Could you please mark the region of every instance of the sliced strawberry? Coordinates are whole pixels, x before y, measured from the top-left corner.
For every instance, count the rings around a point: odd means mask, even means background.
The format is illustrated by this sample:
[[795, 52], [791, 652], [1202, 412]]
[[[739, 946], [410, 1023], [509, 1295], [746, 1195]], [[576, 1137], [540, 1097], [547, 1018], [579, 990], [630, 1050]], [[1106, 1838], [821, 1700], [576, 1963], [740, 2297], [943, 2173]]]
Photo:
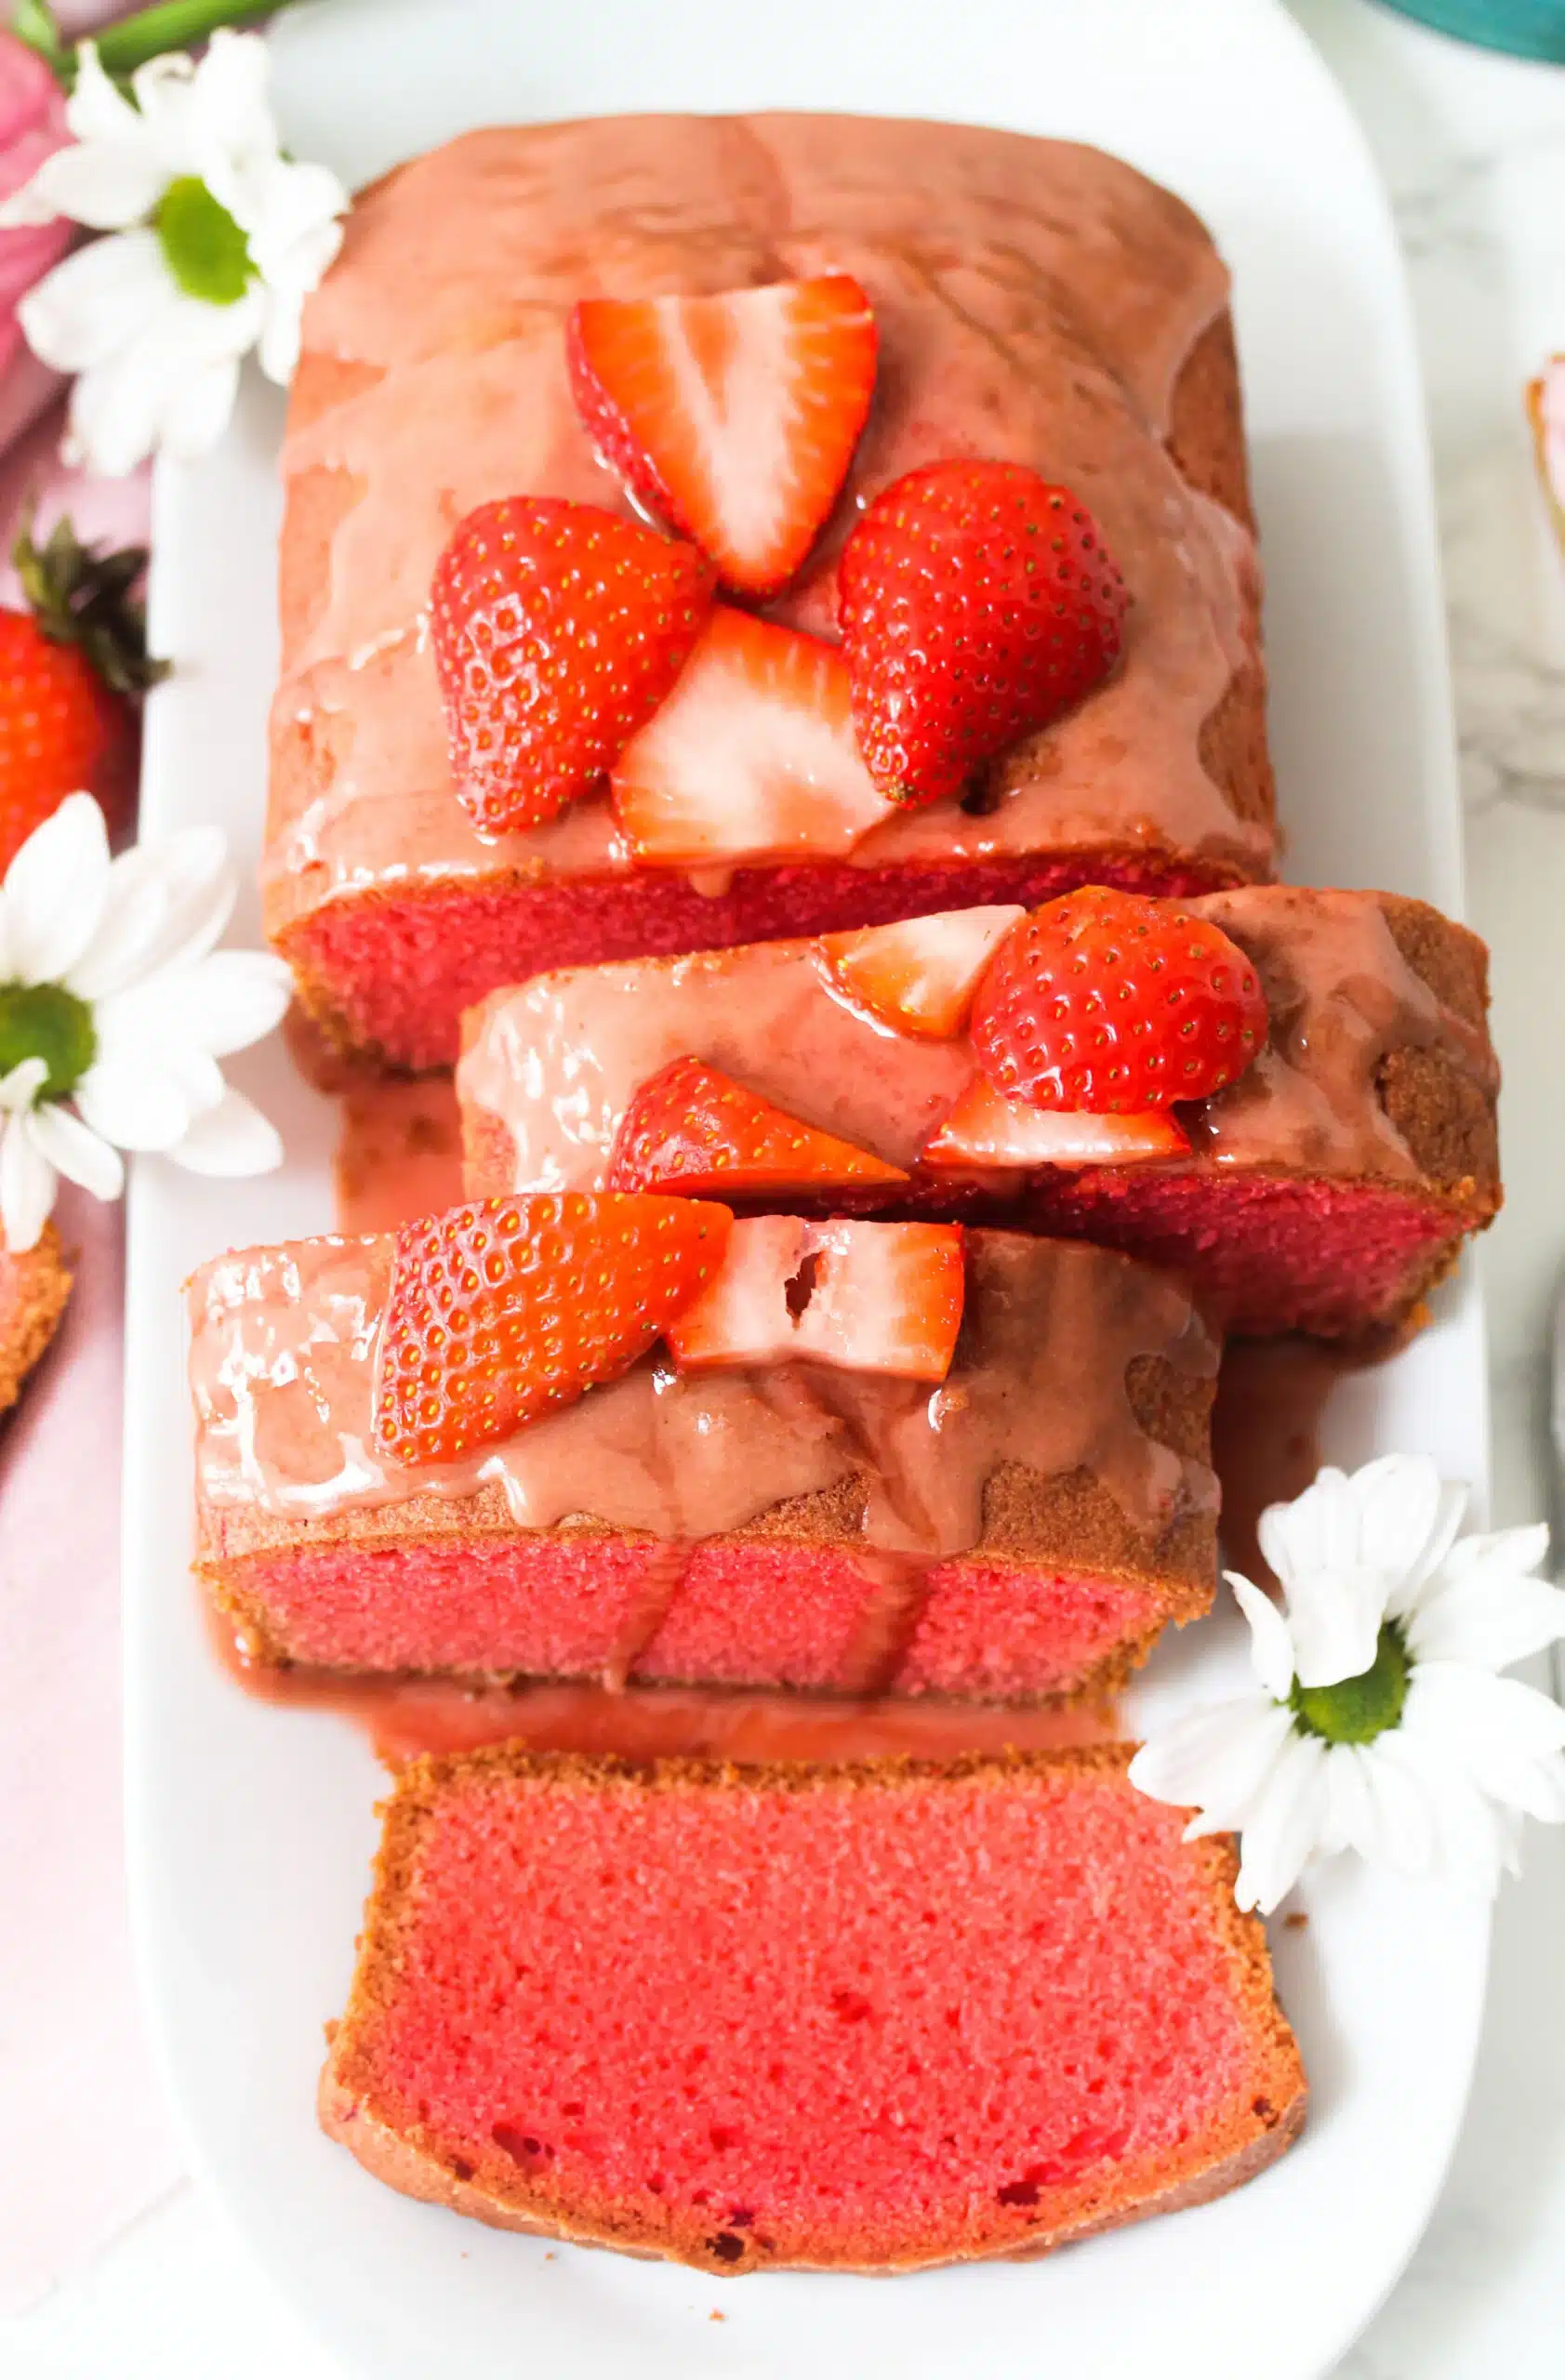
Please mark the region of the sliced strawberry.
[[1002, 905], [935, 914], [881, 927], [823, 936], [820, 943], [829, 976], [855, 1004], [898, 1031], [922, 1038], [950, 1038], [962, 1031], [985, 969], [1000, 942], [1027, 913], [1017, 906]]
[[513, 1432], [630, 1368], [703, 1289], [722, 1260], [733, 1218], [721, 1205], [677, 1198], [575, 1195], [491, 1197], [402, 1227], [396, 1237], [374, 1406], [374, 1436], [380, 1455], [409, 1467], [453, 1461]]
[[838, 651], [815, 639], [719, 604], [672, 694], [619, 757], [611, 780], [616, 807], [639, 860], [670, 866], [842, 856], [892, 810], [870, 782], [855, 742], [846, 670]]
[[568, 361], [578, 410], [603, 457], [643, 503], [703, 547], [728, 588], [755, 596], [773, 592], [797, 573], [837, 499], [869, 410], [875, 380], [877, 337], [869, 298], [851, 275], [835, 274], [699, 297], [587, 300], [576, 307], [567, 334]]
[[810, 1359], [843, 1368], [930, 1382], [945, 1379], [955, 1351], [963, 1308], [965, 1275], [962, 1231], [951, 1225], [842, 1221], [816, 1223], [790, 1217], [766, 1217], [736, 1223], [723, 1263], [705, 1291], [670, 1326], [666, 1338], [681, 1370]]
[[859, 744], [875, 784], [894, 800], [919, 805], [961, 793], [982, 764], [1072, 707], [1105, 677], [1118, 656], [1127, 596], [1094, 520], [1075, 496], [1020, 464], [968, 459], [937, 463], [903, 476], [876, 497], [847, 540], [839, 567], [839, 608]]
[[591, 790], [670, 691], [707, 619], [713, 587], [710, 565], [694, 549], [598, 509], [549, 498], [517, 497], [478, 508], [458, 525], [437, 565], [431, 588], [431, 635], [446, 718], [452, 771], [458, 797], [481, 828], [496, 833], [536, 826], [554, 816], [566, 802]]
[[971, 1035], [981, 1069], [1000, 1092], [1042, 1108], [1134, 1113], [1210, 1096], [1244, 1072], [1267, 1041], [1267, 1005], [1252, 960], [1214, 924], [1178, 903], [1090, 885], [1041, 906], [1005, 937], [983, 980], [975, 1003]]
[[869, 1153], [816, 1129], [692, 1056], [678, 1058], [642, 1086], [624, 1115], [613, 1149], [608, 1177], [611, 1189], [670, 1188], [690, 1196], [770, 1196], [907, 1181], [907, 1174]]
[[1166, 1110], [1123, 1115], [1040, 1109], [1001, 1096], [978, 1074], [964, 1091], [919, 1158], [924, 1167], [1121, 1166], [1187, 1156], [1191, 1144], [1176, 1120]]

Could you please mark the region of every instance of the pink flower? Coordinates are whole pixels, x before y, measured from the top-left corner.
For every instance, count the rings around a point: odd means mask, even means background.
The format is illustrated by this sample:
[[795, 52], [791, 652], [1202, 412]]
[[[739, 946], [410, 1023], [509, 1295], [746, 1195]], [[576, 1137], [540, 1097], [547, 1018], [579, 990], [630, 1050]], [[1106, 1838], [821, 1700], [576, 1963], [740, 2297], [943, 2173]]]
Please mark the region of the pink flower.
[[[29, 181], [44, 160], [66, 142], [64, 97], [47, 65], [10, 33], [0, 32], [0, 200], [7, 197]], [[38, 279], [60, 260], [73, 237], [73, 226], [65, 219], [0, 231], [0, 376], [8, 372], [23, 344], [16, 312], [17, 304]]]

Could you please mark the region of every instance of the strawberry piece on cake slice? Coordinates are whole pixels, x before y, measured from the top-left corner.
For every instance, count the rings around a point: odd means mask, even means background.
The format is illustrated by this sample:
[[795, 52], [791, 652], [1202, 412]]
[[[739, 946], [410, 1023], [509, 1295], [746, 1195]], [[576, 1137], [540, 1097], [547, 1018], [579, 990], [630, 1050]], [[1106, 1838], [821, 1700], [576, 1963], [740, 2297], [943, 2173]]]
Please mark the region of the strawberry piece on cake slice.
[[675, 1060], [639, 1090], [621, 1125], [609, 1171], [609, 1187], [614, 1190], [674, 1189], [688, 1197], [720, 1194], [760, 1198], [824, 1194], [864, 1184], [888, 1184], [907, 1181], [903, 1170], [811, 1126], [691, 1056]]
[[852, 275], [837, 273], [703, 296], [582, 301], [569, 318], [567, 343], [572, 386], [582, 418], [599, 451], [642, 503], [701, 546], [730, 589], [757, 598], [776, 591], [798, 573], [838, 498], [869, 411], [876, 379], [877, 335], [869, 298]]

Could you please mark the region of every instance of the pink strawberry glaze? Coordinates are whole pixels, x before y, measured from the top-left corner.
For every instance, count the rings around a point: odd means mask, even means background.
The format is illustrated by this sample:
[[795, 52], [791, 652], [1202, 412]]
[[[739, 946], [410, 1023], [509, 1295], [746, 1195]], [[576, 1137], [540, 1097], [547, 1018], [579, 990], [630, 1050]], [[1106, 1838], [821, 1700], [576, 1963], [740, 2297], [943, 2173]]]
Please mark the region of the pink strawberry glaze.
[[632, 2234], [694, 2216], [718, 2258], [799, 2254], [853, 2238], [888, 2259], [998, 2227], [1021, 2243], [1057, 2193], [1092, 2173], [1104, 2181], [1239, 2115], [1254, 2077], [1231, 1948], [1178, 1840], [1184, 1815], [1135, 1796], [1116, 1775], [961, 1781], [920, 1793], [876, 1780], [844, 1791], [742, 1784], [716, 1793], [671, 1780], [596, 1791], [476, 1769], [434, 1797], [417, 1846], [410, 1907], [386, 2002], [369, 2016], [354, 2059], [377, 2113], [504, 2188], [524, 2174], [570, 2202], [614, 2208]]
[[665, 871], [495, 887], [482, 878], [443, 887], [432, 896], [387, 892], [374, 901], [342, 900], [324, 905], [287, 934], [286, 955], [347, 1041], [378, 1050], [389, 1063], [416, 1069], [455, 1063], [460, 1013], [498, 988], [537, 971], [886, 923], [958, 906], [1041, 902], [1088, 878], [1147, 892], [1183, 896], [1209, 890], [1214, 875], [1192, 868], [1161, 870], [1152, 862], [1120, 853], [1060, 853], [872, 871], [846, 864], [738, 869], [722, 892], [703, 892], [684, 874]]

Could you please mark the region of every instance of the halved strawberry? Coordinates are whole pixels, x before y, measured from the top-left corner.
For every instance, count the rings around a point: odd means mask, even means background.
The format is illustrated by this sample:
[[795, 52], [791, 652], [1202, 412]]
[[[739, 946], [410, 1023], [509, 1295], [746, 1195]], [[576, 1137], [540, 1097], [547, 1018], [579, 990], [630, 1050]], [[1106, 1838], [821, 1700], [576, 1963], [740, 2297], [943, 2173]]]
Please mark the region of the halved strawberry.
[[577, 406], [602, 456], [643, 503], [703, 547], [727, 587], [754, 596], [774, 592], [798, 571], [836, 501], [869, 410], [875, 380], [877, 337], [869, 302], [859, 283], [843, 273], [701, 296], [578, 303], [570, 320], [566, 347]]
[[922, 1038], [948, 1038], [962, 1031], [985, 969], [1000, 942], [1027, 913], [1018, 906], [1000, 905], [929, 915], [889, 925], [823, 936], [819, 944], [829, 978], [858, 1006], [898, 1031]]
[[693, 1056], [677, 1058], [641, 1087], [625, 1114], [612, 1153], [607, 1181], [613, 1190], [670, 1188], [690, 1196], [781, 1194], [906, 1181], [908, 1175], [871, 1154], [811, 1126]]
[[374, 1404], [374, 1440], [383, 1457], [411, 1467], [458, 1461], [628, 1370], [703, 1289], [721, 1261], [733, 1221], [729, 1210], [715, 1204], [678, 1198], [571, 1195], [502, 1197], [472, 1202], [403, 1227], [396, 1237]]
[[859, 743], [874, 783], [893, 800], [919, 805], [961, 793], [983, 763], [1073, 707], [1105, 677], [1117, 657], [1128, 598], [1095, 521], [1075, 496], [1021, 464], [971, 458], [940, 462], [907, 474], [877, 496], [847, 540], [839, 567], [839, 609]]
[[919, 1157], [924, 1167], [995, 1167], [1129, 1165], [1189, 1155], [1190, 1144], [1180, 1125], [1166, 1110], [1127, 1115], [1040, 1109], [999, 1094], [982, 1075], [976, 1075]]
[[539, 825], [594, 787], [669, 693], [705, 624], [712, 592], [711, 567], [696, 549], [593, 507], [540, 497], [516, 497], [477, 508], [459, 523], [437, 563], [431, 588], [431, 635], [446, 718], [452, 771], [458, 797], [481, 828], [496, 833]]
[[1042, 905], [1004, 938], [980, 985], [970, 1028], [979, 1065], [999, 1092], [1041, 1108], [1133, 1113], [1210, 1096], [1245, 1071], [1267, 1041], [1267, 1000], [1252, 960], [1217, 925], [1179, 904], [1099, 886], [1087, 886]]
[[846, 670], [838, 651], [817, 640], [719, 604], [670, 696], [620, 755], [612, 775], [613, 800], [639, 861], [672, 866], [842, 856], [893, 812], [869, 780], [855, 742]]
[[844, 1368], [927, 1382], [942, 1381], [949, 1369], [961, 1325], [966, 1284], [962, 1230], [954, 1225], [842, 1221], [816, 1223], [791, 1217], [765, 1217], [736, 1223], [723, 1263], [701, 1296], [685, 1308], [665, 1334], [679, 1368], [688, 1370], [806, 1358]]

